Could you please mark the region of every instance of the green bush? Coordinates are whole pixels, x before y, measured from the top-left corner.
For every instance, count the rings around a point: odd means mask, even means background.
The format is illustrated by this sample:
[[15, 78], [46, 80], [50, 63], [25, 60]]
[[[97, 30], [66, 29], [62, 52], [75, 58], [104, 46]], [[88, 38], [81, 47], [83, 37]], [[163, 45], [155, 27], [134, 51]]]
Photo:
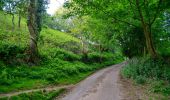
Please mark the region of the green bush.
[[114, 54], [110, 53], [105, 53], [91, 52], [93, 53], [89, 53], [88, 56], [88, 63], [96, 63], [108, 61], [114, 60], [115, 56], [114, 58]]
[[[42, 63], [41, 66], [34, 66], [30, 67], [26, 65], [18, 66], [13, 67], [7, 66], [1, 62], [0, 63], [3, 67], [0, 67], [1, 68], [0, 73], [0, 92], [8, 92], [12, 90], [23, 89], [26, 87], [26, 89], [29, 88], [33, 87], [35, 85], [31, 85], [34, 82], [44, 81], [43, 82], [42, 84], [61, 84], [60, 80], [67, 80], [65, 79], [73, 80], [67, 83], [76, 81], [80, 80], [77, 78], [73, 79], [71, 78], [77, 76], [84, 77], [86, 76], [81, 76], [81, 75], [92, 72], [105, 66], [113, 64], [113, 61], [107, 61], [100, 64], [99, 63], [87, 64], [84, 63], [79, 61], [69, 62], [71, 61], [65, 61], [61, 59], [57, 58], [49, 59], [48, 57], [47, 61]], [[30, 85], [23, 81], [30, 81], [31, 83]], [[61, 82], [65, 83], [63, 81]], [[66, 81], [65, 81], [66, 83], [68, 82]], [[9, 89], [6, 89], [7, 88]]]
[[62, 60], [69, 61], [76, 61], [80, 60], [81, 57], [80, 56], [69, 51], [63, 50], [65, 49], [55, 48], [49, 48], [51, 49], [46, 49], [46, 53], [45, 51], [41, 51], [41, 52], [44, 56], [49, 58], [50, 59], [58, 58]]
[[12, 84], [13, 83], [12, 76], [8, 73], [7, 69], [3, 69], [5, 70], [1, 70], [0, 73], [0, 85], [4, 85], [7, 86]]
[[159, 81], [154, 81], [151, 83], [151, 87], [150, 91], [156, 93], [161, 93], [166, 96], [169, 96], [170, 92], [170, 85], [166, 85], [168, 84], [166, 82], [162, 80], [157, 80]]
[[94, 53], [89, 53], [88, 56], [88, 61], [91, 62], [100, 62], [106, 59], [105, 58], [102, 54], [101, 54], [96, 52]]
[[25, 47], [14, 45], [16, 44], [1, 43], [0, 46], [0, 59], [6, 64], [11, 66], [22, 65], [20, 64], [24, 63], [24, 59], [26, 58], [26, 54], [24, 54], [24, 53], [26, 49]]
[[136, 83], [139, 84], [144, 84], [146, 82], [146, 78], [142, 76], [137, 76], [135, 80]]
[[147, 78], [156, 79], [161, 79], [170, 81], [169, 79], [170, 75], [170, 72], [168, 72], [170, 69], [168, 66], [169, 65], [165, 63], [162, 59], [158, 59], [144, 58], [133, 58], [133, 59], [129, 61], [128, 65], [125, 66], [122, 70], [123, 77], [124, 76], [130, 78], [136, 79], [135, 78], [138, 76], [142, 76]]
[[[7, 15], [6, 20], [1, 20], [2, 18], [4, 19], [5, 17], [3, 12], [0, 12], [0, 18], [2, 26], [6, 24], [10, 30], [6, 30], [7, 27], [1, 27], [0, 30], [0, 43], [0, 93], [10, 92], [27, 89], [36, 88], [48, 85], [55, 84], [63, 84], [67, 83], [70, 84], [75, 83], [86, 77], [90, 73], [107, 65], [113, 64], [113, 60], [114, 58], [113, 54], [109, 53], [102, 53], [101, 57], [103, 62], [99, 64], [99, 60], [100, 54], [98, 53], [93, 53], [89, 54], [90, 60], [95, 63], [85, 63], [81, 61], [81, 55], [79, 55], [81, 48], [81, 44], [79, 39], [72, 36], [66, 33], [61, 32], [48, 28], [43, 28], [41, 32], [38, 44], [38, 47], [40, 59], [40, 64], [33, 66], [28, 66], [26, 61], [28, 60], [29, 55], [24, 54], [27, 48], [29, 39], [29, 32], [27, 28], [25, 28], [26, 23], [24, 22], [24, 18], [21, 22], [21, 29], [18, 30], [17, 28], [12, 32], [11, 20], [12, 16]], [[22, 96], [25, 100], [26, 99], [31, 97], [25, 94], [20, 95], [12, 98], [20, 100]], [[40, 93], [36, 93], [33, 97], [37, 98], [42, 94]], [[61, 82], [62, 79], [65, 82]], [[16, 24], [18, 22], [15, 20]]]
[[170, 84], [169, 86], [170, 78], [170, 70], [169, 63], [166, 63], [163, 59], [159, 59], [143, 58], [132, 58], [134, 59], [130, 60], [126, 66], [122, 68], [121, 72], [122, 76], [126, 77], [127, 78], [132, 78], [136, 83], [141, 84], [145, 83], [148, 80], [152, 80], [148, 82], [153, 85], [151, 85], [151, 91], [157, 93], [162, 93], [166, 95], [169, 95], [170, 93]]
[[[23, 54], [25, 50], [25, 49], [20, 47], [16, 45], [2, 44], [0, 46], [0, 55], [1, 59], [8, 60], [9, 60], [10, 57], [22, 56], [20, 55]], [[21, 54], [19, 55], [16, 54]]]

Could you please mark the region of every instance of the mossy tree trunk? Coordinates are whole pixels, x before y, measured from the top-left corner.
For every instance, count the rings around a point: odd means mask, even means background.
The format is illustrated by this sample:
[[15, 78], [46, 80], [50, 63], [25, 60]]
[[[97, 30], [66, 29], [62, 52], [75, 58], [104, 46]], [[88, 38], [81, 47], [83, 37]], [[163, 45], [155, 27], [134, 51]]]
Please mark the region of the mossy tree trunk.
[[155, 50], [152, 38], [152, 34], [151, 29], [152, 31], [151, 26], [153, 25], [149, 23], [149, 24], [145, 21], [141, 8], [139, 2], [139, 0], [136, 0], [136, 5], [140, 18], [141, 23], [143, 28], [143, 31], [145, 36], [145, 40], [147, 48], [148, 53], [150, 54], [152, 58], [156, 58], [157, 56], [156, 50]]
[[157, 54], [153, 44], [152, 35], [151, 31], [149, 30], [151, 30], [149, 26], [144, 24], [143, 26], [144, 30], [145, 37], [146, 41], [146, 45], [149, 53], [154, 59], [157, 55]]
[[30, 35], [30, 39], [29, 52], [30, 57], [29, 58], [29, 62], [35, 63], [38, 58], [38, 49], [37, 45], [39, 33], [37, 26], [36, 19], [37, 19], [36, 12], [36, 8], [37, 10], [36, 5], [36, 1], [38, 0], [30, 0], [28, 10], [28, 17], [27, 24], [29, 31]]

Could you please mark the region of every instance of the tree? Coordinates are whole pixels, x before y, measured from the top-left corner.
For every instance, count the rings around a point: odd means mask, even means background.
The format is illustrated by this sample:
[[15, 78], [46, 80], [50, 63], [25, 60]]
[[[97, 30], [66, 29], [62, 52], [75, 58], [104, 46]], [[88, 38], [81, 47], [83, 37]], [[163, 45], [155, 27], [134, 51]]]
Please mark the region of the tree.
[[15, 27], [15, 21], [14, 23], [15, 18], [16, 8], [18, 1], [9, 0], [5, 0], [3, 1], [4, 3], [4, 7], [3, 5], [4, 10], [6, 13], [11, 15], [12, 17], [12, 27], [13, 25], [12, 31], [14, 31]]
[[142, 28], [138, 27], [139, 28], [133, 27], [131, 28], [127, 28], [129, 29], [125, 31], [127, 32], [123, 32], [118, 38], [119, 41], [121, 45], [122, 51], [122, 52], [124, 55], [125, 56], [130, 58], [138, 56], [142, 56], [146, 54], [146, 49], [145, 38], [143, 33]]
[[[144, 36], [145, 34], [146, 44], [148, 51], [152, 56], [152, 57], [156, 57], [157, 55], [153, 42], [152, 37], [152, 26], [155, 21], [157, 17], [160, 12], [160, 6], [162, 5], [163, 1], [161, 0], [159, 0], [159, 3], [158, 1], [156, 9], [155, 7], [153, 7], [157, 10], [154, 12], [156, 14], [152, 14], [151, 10], [153, 10], [152, 7], [151, 5], [151, 7], [149, 6], [150, 4], [148, 1], [144, 1], [143, 10], [142, 7], [140, 4], [143, 3], [138, 0], [135, 1], [136, 5], [135, 5], [139, 15], [139, 17], [143, 28]], [[129, 0], [129, 3], [131, 4], [133, 3]], [[144, 12], [145, 14], [145, 15], [143, 14]]]
[[48, 26], [50, 28], [61, 31], [66, 32], [68, 32], [69, 34], [70, 28], [71, 27], [72, 27], [71, 23], [72, 23], [71, 19], [67, 18], [69, 19], [66, 19], [63, 17], [64, 13], [63, 15], [64, 11], [61, 12], [62, 9], [59, 10], [60, 12], [57, 11], [55, 15], [52, 16], [47, 14], [47, 12], [43, 17], [43, 25]]
[[36, 63], [38, 58], [38, 49], [37, 44], [39, 36], [41, 29], [42, 16], [44, 9], [44, 1], [42, 0], [31, 0], [29, 1], [28, 14], [27, 24], [30, 34], [30, 52], [29, 50], [30, 55], [29, 62]]
[[0, 9], [6, 12], [6, 13], [11, 15], [12, 17], [12, 19], [13, 31], [15, 27], [14, 19], [15, 21], [15, 15], [19, 14], [18, 15], [18, 25], [19, 29], [21, 25], [20, 26], [21, 20], [22, 17], [26, 17], [26, 11], [28, 7], [27, 8], [28, 4], [28, 1], [26, 0], [4, 0], [0, 1], [0, 7], [3, 9]]
[[19, 0], [17, 3], [16, 10], [16, 14], [18, 14], [18, 25], [19, 29], [21, 25], [21, 21], [22, 17], [26, 18], [28, 5], [28, 1], [26, 0]]
[[71, 2], [66, 2], [64, 6], [72, 10], [71, 11], [69, 14], [70, 15], [74, 15], [79, 14], [80, 16], [85, 15], [89, 15], [97, 18], [104, 19], [108, 19], [105, 21], [110, 21], [112, 18], [113, 23], [115, 24], [120, 23], [118, 24], [123, 23], [129, 26], [130, 27], [142, 27], [143, 29], [143, 33], [145, 37], [145, 41], [147, 48], [148, 53], [154, 58], [158, 55], [156, 51], [153, 43], [152, 32], [152, 26], [162, 12], [164, 12], [167, 7], [168, 7], [169, 1], [167, 0], [114, 0], [116, 1], [110, 0], [104, 0], [106, 1], [100, 0], [81, 0], [83, 1], [78, 0], [74, 0]]

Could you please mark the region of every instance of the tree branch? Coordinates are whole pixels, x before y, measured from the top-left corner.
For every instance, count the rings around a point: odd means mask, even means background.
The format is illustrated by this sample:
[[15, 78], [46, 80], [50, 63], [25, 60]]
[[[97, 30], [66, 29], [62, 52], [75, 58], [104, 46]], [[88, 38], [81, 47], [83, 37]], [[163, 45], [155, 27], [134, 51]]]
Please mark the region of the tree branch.
[[129, 1], [129, 4], [133, 13], [135, 18], [140, 21], [139, 17], [138, 19], [137, 16], [137, 15], [133, 9], [132, 4], [135, 5], [131, 0], [127, 0]]
[[160, 12], [160, 8], [162, 3], [162, 0], [159, 0], [159, 1], [158, 5], [157, 10], [153, 19], [149, 24], [150, 24], [150, 26], [154, 23], [156, 19]]
[[114, 16], [113, 19], [126, 24], [136, 27], [138, 27], [138, 26], [129, 22], [115, 18]]
[[138, 10], [138, 12], [140, 16], [141, 21], [143, 26], [146, 24], [144, 19], [143, 14], [140, 7], [139, 2], [139, 0], [136, 0], [136, 6]]

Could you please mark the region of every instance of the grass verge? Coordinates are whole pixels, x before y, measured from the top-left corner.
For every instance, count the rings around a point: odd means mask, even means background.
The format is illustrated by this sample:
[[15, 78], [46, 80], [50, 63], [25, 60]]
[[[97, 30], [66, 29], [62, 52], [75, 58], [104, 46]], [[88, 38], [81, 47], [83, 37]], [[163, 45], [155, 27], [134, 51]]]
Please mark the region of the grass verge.
[[23, 93], [16, 96], [7, 97], [1, 98], [0, 99], [1, 100], [51, 100], [55, 98], [65, 91], [64, 87], [63, 89], [48, 91], [40, 91], [28, 93]]

